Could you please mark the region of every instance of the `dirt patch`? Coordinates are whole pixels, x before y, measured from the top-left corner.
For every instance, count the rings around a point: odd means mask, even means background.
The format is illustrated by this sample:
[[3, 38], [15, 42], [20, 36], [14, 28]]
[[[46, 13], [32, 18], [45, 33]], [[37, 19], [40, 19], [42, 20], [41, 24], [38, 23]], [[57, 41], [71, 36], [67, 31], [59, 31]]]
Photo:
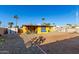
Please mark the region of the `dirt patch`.
[[42, 44], [48, 44], [49, 43], [58, 41], [71, 38], [78, 36], [79, 36], [79, 34], [77, 33], [69, 33], [61, 32], [57, 32], [59, 33], [54, 33], [42, 34], [42, 36], [46, 38], [45, 42]]
[[52, 54], [50, 53], [55, 54], [62, 54], [60, 53], [65, 54], [70, 54], [75, 53], [73, 54], [78, 53], [79, 53], [79, 34], [77, 33], [48, 33], [50, 34], [43, 35], [46, 39], [46, 41], [40, 46], [43, 50], [49, 54]]

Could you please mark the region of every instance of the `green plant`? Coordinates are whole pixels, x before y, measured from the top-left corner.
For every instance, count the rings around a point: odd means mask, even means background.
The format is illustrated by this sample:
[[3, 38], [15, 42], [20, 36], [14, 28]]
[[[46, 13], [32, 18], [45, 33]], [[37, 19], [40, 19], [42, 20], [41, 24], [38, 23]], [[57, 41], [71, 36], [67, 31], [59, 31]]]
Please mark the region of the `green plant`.
[[5, 41], [6, 40], [2, 37], [0, 37], [0, 45], [2, 45]]

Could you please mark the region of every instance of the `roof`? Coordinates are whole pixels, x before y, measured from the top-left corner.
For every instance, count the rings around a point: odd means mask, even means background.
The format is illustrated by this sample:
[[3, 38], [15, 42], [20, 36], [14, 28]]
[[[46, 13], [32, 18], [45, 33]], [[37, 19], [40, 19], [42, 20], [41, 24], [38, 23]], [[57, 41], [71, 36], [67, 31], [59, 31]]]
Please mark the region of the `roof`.
[[39, 27], [37, 26], [44, 27], [53, 27], [55, 26], [43, 25], [22, 25], [25, 26], [32, 26]]

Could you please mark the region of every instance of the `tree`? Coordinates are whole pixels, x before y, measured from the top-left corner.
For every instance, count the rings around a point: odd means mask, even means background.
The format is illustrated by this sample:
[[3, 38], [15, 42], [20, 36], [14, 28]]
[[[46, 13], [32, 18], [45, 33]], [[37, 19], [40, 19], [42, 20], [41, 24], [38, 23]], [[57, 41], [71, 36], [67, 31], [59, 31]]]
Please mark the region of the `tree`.
[[2, 23], [0, 20], [0, 27]]
[[50, 23], [46, 23], [47, 27], [48, 26], [52, 25]]
[[15, 26], [15, 28], [19, 28], [19, 26]]
[[42, 25], [44, 23], [45, 19], [46, 18], [42, 18]]
[[68, 28], [72, 28], [72, 24], [66, 24], [67, 29]]
[[72, 26], [72, 24], [71, 24], [67, 24], [65, 25]]
[[49, 23], [44, 23], [44, 25], [48, 26], [52, 25]]
[[18, 19], [19, 17], [16, 15], [14, 15], [13, 18], [16, 19], [16, 26], [15, 27], [19, 26], [17, 25], [18, 21]]
[[8, 22], [9, 27], [12, 28], [14, 23], [12, 22]]
[[52, 24], [50, 23], [44, 23], [41, 25], [49, 26]]
[[55, 22], [54, 24], [53, 22], [53, 26], [56, 26]]

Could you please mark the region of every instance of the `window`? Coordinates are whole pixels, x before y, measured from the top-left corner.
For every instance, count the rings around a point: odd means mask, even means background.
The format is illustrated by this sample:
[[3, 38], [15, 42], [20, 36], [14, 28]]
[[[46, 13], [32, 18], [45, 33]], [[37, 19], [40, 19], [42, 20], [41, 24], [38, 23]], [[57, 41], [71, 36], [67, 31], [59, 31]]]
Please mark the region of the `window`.
[[41, 27], [41, 32], [46, 32], [46, 27]]

